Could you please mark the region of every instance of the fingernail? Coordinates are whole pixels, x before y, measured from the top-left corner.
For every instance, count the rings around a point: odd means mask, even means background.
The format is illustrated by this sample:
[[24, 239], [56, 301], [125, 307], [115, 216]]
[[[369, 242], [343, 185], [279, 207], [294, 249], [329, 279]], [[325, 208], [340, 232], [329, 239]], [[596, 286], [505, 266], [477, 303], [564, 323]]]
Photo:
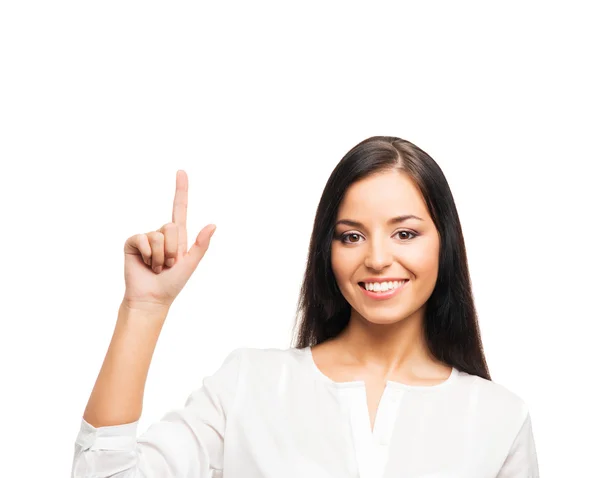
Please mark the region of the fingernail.
[[162, 270], [162, 266], [159, 266], [153, 269], [156, 274], [157, 272], [157, 274], [161, 272]]
[[209, 236], [209, 240], [211, 238], [214, 233], [216, 229], [216, 227], [214, 227]]
[[172, 258], [170, 258], [166, 260], [165, 263], [166, 266], [171, 267], [174, 265], [175, 260]]

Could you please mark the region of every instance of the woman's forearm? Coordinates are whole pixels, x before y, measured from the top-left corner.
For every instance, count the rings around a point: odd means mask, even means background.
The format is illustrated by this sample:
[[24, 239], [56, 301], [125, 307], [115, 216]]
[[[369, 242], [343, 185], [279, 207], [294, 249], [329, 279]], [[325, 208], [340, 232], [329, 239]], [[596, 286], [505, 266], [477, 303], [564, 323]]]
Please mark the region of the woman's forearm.
[[83, 416], [84, 420], [95, 427], [109, 426], [136, 422], [141, 416], [145, 384], [153, 354], [168, 311], [167, 309], [153, 309], [133, 308], [122, 303], [119, 309], [116, 326], [106, 355]]

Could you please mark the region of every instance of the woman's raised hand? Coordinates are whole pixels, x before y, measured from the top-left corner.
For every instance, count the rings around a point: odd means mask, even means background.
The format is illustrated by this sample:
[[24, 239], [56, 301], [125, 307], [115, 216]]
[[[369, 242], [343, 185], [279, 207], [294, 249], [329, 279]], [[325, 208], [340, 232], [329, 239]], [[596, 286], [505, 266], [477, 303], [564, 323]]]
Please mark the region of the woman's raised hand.
[[210, 224], [204, 227], [197, 236], [193, 245], [187, 251], [187, 231], [188, 179], [185, 171], [179, 170], [176, 177], [176, 189], [173, 207], [172, 222], [163, 225], [160, 229], [144, 234], [137, 234], [127, 239], [124, 246], [125, 260], [125, 278], [126, 288], [123, 302], [128, 308], [149, 310], [156, 309], [168, 309], [194, 272], [209, 246], [210, 239], [217, 226]]

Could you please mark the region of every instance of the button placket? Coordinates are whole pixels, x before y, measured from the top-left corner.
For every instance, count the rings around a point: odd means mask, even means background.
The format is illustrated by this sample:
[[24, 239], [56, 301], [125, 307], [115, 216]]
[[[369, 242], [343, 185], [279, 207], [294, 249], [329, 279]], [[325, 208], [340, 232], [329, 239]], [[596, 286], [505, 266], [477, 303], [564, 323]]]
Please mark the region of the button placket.
[[391, 438], [397, 418], [401, 391], [394, 389], [388, 383], [382, 395], [378, 409], [376, 420], [371, 443], [373, 459], [372, 468], [372, 477], [379, 478], [383, 477], [389, 457], [389, 447]]
[[389, 444], [398, 412], [402, 391], [394, 389], [388, 384], [385, 388], [381, 397], [376, 416], [373, 431], [371, 429], [366, 392], [366, 387], [363, 383], [339, 391], [343, 394], [351, 427], [355, 454], [360, 478], [382, 478], [389, 456]]
[[351, 422], [360, 478], [372, 478], [371, 471], [372, 466], [371, 433], [368, 409], [366, 398], [366, 388], [364, 386], [353, 389], [351, 400]]
[[375, 425], [373, 439], [377, 446], [383, 448], [388, 447], [390, 442], [397, 418], [399, 409], [400, 402], [404, 393], [403, 390], [393, 388], [388, 384], [381, 399], [378, 411], [377, 422]]

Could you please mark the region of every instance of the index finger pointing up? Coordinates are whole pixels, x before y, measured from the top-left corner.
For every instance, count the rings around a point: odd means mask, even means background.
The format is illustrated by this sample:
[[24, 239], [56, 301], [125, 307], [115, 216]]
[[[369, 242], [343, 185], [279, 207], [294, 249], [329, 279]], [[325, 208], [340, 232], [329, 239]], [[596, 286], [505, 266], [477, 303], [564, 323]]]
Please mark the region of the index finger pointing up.
[[172, 222], [176, 224], [178, 228], [178, 254], [187, 254], [187, 218], [188, 196], [188, 178], [186, 172], [183, 170], [178, 170], [176, 177], [176, 189], [173, 208]]

